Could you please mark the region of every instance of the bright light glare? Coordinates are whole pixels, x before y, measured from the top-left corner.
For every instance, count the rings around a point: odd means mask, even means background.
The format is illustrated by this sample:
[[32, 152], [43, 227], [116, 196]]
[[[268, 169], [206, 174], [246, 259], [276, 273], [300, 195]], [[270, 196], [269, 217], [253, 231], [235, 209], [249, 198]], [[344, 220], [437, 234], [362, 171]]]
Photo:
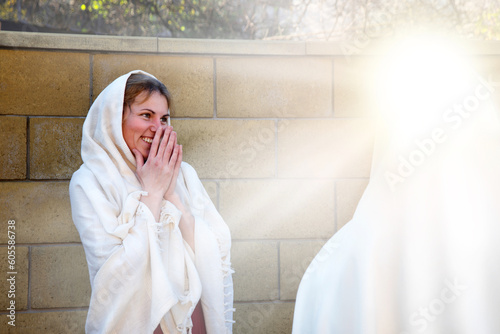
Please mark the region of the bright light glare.
[[456, 47], [449, 42], [427, 36], [421, 36], [406, 39], [390, 52], [380, 68], [378, 90], [383, 113], [393, 126], [399, 130], [409, 134], [414, 134], [435, 125], [440, 120], [445, 108], [451, 106], [458, 97], [465, 91], [469, 81], [467, 77], [467, 64], [460, 56]]

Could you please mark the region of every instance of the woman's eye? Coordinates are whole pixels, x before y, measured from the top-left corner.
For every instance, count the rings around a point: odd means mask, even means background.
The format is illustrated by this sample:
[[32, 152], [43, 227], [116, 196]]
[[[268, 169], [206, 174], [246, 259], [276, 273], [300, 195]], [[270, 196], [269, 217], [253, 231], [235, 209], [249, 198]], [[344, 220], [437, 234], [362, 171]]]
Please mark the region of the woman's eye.
[[168, 123], [168, 117], [165, 117], [161, 118], [161, 121], [164, 123]]
[[146, 113], [141, 115], [142, 116], [149, 119], [150, 118], [150, 114]]

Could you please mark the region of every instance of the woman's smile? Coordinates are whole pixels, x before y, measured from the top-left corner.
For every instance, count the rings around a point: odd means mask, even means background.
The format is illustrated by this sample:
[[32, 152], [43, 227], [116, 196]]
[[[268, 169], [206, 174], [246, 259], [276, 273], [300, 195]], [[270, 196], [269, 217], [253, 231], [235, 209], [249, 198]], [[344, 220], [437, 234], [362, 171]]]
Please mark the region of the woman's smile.
[[141, 139], [145, 142], [149, 144], [152, 144], [153, 138], [145, 137], [141, 137]]

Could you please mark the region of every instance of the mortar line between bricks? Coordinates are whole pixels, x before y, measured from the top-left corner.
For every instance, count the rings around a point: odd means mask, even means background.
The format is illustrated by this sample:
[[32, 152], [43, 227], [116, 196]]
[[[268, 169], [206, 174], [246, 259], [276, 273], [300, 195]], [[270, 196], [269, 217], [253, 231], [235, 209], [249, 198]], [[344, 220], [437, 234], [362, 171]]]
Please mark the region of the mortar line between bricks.
[[216, 61], [216, 57], [213, 57], [213, 118], [216, 119], [217, 117], [217, 83], [216, 85], [217, 79], [216, 77], [217, 73], [216, 68], [217, 64]]
[[277, 297], [279, 301], [281, 298], [281, 279], [280, 274], [281, 270], [280, 255], [280, 250], [281, 240], [278, 240], [277, 244], [276, 242], [277, 250], [277, 257], [278, 255], [277, 262], [277, 275], [278, 283], [277, 281], [278, 291], [278, 295]]
[[267, 242], [271, 243], [282, 242], [314, 242], [321, 241], [326, 242], [331, 238], [333, 234], [330, 234], [330, 235], [326, 237], [310, 238], [286, 238], [264, 239], [260, 239], [256, 238], [248, 239], [232, 239], [232, 242], [240, 243], [253, 242]]
[[279, 130], [278, 124], [279, 120], [276, 120], [275, 123], [275, 162], [275, 170], [274, 177], [277, 178], [278, 178], [278, 142]]
[[337, 180], [334, 181], [333, 190], [333, 207], [334, 213], [333, 217], [334, 221], [334, 226], [335, 234], [338, 230], [338, 213], [337, 208]]
[[217, 207], [216, 207], [219, 212], [220, 212], [220, 185], [219, 181], [215, 181], [216, 185], [216, 191], [217, 197], [216, 195], [217, 203]]
[[31, 118], [58, 118], [75, 119], [84, 119], [87, 117], [85, 116], [77, 116], [59, 115], [22, 115]]
[[[276, 177], [272, 176], [270, 177], [263, 177], [259, 178], [254, 177], [248, 178], [226, 178], [222, 179], [218, 178], [211, 178], [205, 177], [199, 179], [202, 181], [222, 182], [243, 181], [308, 181], [353, 181], [357, 180], [362, 181], [369, 181], [370, 178], [367, 176], [353, 177]], [[32, 179], [28, 180], [22, 179], [1, 179], [0, 183], [11, 182], [20, 182], [18, 183], [29, 182], [39, 183], [46, 182], [69, 182], [71, 179]]]
[[[16, 241], [16, 246], [19, 247], [28, 247], [29, 249], [32, 247], [37, 247], [41, 248], [48, 247], [67, 246], [82, 246], [81, 242], [76, 242], [70, 243], [72, 242], [52, 243], [17, 243]], [[6, 247], [9, 245], [5, 244], [0, 244], [0, 248], [2, 247]]]
[[31, 247], [30, 245], [28, 248], [28, 286], [27, 305], [27, 309], [30, 310], [31, 308], [31, 250], [32, 252]]
[[234, 301], [235, 306], [236, 305], [240, 304], [288, 304], [293, 303], [296, 301], [294, 300], [253, 300], [251, 301]]
[[334, 78], [335, 74], [335, 64], [334, 57], [332, 57], [331, 62], [331, 109], [330, 113], [333, 118], [335, 118], [335, 110], [334, 106], [335, 100], [335, 95], [334, 91], [335, 87], [335, 82]]
[[[219, 120], [225, 120], [248, 121], [268, 121], [285, 120], [308, 121], [343, 120], [351, 120], [368, 121], [372, 121], [374, 118], [366, 117], [335, 117], [331, 116], [305, 117], [246, 117], [242, 116], [238, 117], [218, 117], [214, 119]], [[179, 117], [172, 116], [172, 120], [214, 120], [213, 115], [212, 116], [202, 117], [185, 117], [187, 116]], [[44, 116], [38, 116], [41, 117], [46, 117]]]
[[203, 181], [214, 181], [218, 182], [239, 181], [274, 181], [272, 180], [279, 181], [327, 181], [332, 180], [330, 181], [351, 180], [369, 180], [369, 176], [349, 177], [295, 177], [291, 176], [283, 177], [278, 177], [271, 176], [267, 177], [255, 177], [241, 178], [243, 177], [237, 178], [211, 178], [205, 177], [199, 178]]
[[[84, 311], [88, 311], [88, 307], [61, 307], [57, 308], [44, 308], [24, 310], [16, 310], [16, 314], [27, 314], [40, 313], [61, 312], [65, 312]], [[0, 311], [0, 315], [4, 315], [9, 313], [3, 311], [1, 313]]]
[[53, 182], [68, 182], [71, 180], [69, 179], [2, 179], [1, 181], [0, 179], [0, 183], [11, 182], [26, 183], [30, 183]]
[[26, 126], [26, 175], [25, 180], [29, 180], [30, 178], [30, 117], [27, 117]]
[[92, 105], [93, 93], [93, 54], [89, 54], [89, 105], [87, 109], [88, 110], [89, 110], [91, 105]]

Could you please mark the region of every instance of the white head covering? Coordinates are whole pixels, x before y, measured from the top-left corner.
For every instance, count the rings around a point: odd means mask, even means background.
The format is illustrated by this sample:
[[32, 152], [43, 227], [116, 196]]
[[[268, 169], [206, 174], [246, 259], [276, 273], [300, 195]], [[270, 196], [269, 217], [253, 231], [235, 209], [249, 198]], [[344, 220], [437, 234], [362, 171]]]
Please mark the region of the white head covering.
[[[456, 68], [456, 77], [447, 79], [458, 80], [459, 85], [451, 92], [438, 85], [437, 91], [430, 91], [424, 86], [418, 95], [413, 91], [397, 106], [396, 113], [382, 121], [376, 146], [370, 181], [351, 221], [328, 241], [312, 262], [304, 275], [297, 294], [293, 330], [293, 334], [330, 333], [378, 333], [389, 334], [430, 333], [434, 334], [453, 333], [459, 334], [500, 333], [500, 264], [500, 125], [491, 103], [493, 86], [464, 68]], [[430, 80], [438, 80], [436, 73], [425, 73]], [[418, 71], [426, 71], [417, 64], [405, 64], [418, 67]], [[438, 98], [430, 103], [431, 94]]]
[[[122, 190], [127, 194], [132, 191], [142, 189], [135, 173], [135, 158], [125, 142], [122, 131], [122, 127], [124, 96], [126, 83], [131, 74], [140, 73], [155, 77], [145, 72], [135, 70], [121, 76], [115, 80], [102, 91], [91, 106], [83, 126], [82, 147], [81, 153], [83, 162], [92, 172], [96, 177], [109, 197], [117, 200], [125, 194], [116, 192]], [[118, 184], [124, 186], [117, 189]]]

